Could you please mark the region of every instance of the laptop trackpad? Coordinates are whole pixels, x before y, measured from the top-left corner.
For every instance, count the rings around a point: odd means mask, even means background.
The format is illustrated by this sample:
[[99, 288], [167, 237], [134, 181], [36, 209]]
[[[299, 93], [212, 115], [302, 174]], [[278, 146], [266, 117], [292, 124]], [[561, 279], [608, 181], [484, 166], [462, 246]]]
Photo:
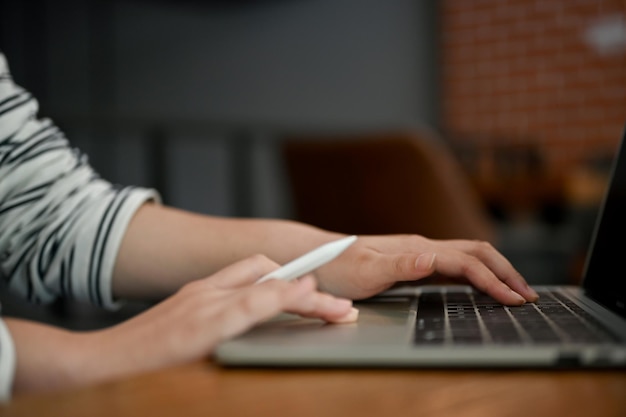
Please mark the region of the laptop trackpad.
[[409, 340], [413, 323], [408, 322], [411, 300], [407, 298], [399, 298], [392, 300], [373, 300], [354, 304], [359, 310], [359, 318], [356, 323], [340, 324], [329, 324], [317, 319], [302, 318], [298, 316], [289, 314], [283, 314], [254, 328], [244, 335], [234, 340], [240, 342], [249, 342], [257, 346], [279, 344], [283, 346], [303, 346], [312, 347], [333, 346], [350, 344], [385, 345], [391, 344], [397, 346], [400, 340]]

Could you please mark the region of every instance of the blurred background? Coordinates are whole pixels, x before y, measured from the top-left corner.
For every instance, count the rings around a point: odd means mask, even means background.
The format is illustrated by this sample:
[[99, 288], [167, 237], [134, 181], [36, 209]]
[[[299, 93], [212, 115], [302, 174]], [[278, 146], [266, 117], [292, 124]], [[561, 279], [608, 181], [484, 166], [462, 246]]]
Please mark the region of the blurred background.
[[623, 0], [250, 0], [112, 1], [44, 0], [0, 1], [0, 48], [6, 55], [16, 82], [33, 92], [41, 103], [41, 116], [53, 118], [105, 178], [117, 183], [157, 187], [168, 204], [199, 212], [229, 216], [300, 218], [282, 148], [287, 137], [355, 135], [389, 131], [429, 131], [428, 139], [440, 142], [457, 162], [495, 232], [493, 242], [532, 283], [578, 283], [598, 206], [601, 202], [610, 164], [626, 122], [626, 12]]

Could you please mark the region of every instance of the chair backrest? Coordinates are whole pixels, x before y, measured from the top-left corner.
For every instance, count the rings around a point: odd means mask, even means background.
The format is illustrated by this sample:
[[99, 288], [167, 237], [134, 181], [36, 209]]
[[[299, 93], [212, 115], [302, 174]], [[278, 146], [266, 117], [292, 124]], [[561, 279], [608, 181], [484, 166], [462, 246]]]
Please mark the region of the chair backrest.
[[385, 133], [349, 136], [296, 137], [286, 138], [282, 148], [290, 183], [297, 219], [326, 229], [353, 234], [377, 234], [414, 233], [437, 239], [463, 238], [492, 241], [494, 236], [492, 225], [486, 210], [460, 165], [446, 144], [430, 133], [414, 132]]

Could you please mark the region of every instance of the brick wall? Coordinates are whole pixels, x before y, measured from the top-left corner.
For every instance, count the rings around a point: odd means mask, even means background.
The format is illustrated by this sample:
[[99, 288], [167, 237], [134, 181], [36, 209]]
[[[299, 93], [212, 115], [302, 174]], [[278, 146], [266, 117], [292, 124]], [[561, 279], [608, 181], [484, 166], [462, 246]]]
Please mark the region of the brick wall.
[[[484, 145], [508, 143], [535, 145], [551, 170], [564, 171], [590, 155], [614, 149], [626, 121], [626, 45], [620, 43], [620, 34], [626, 24], [626, 0], [442, 0], [443, 126], [450, 137]], [[589, 35], [599, 30], [603, 39], [613, 39], [608, 50], [598, 50], [589, 43]]]

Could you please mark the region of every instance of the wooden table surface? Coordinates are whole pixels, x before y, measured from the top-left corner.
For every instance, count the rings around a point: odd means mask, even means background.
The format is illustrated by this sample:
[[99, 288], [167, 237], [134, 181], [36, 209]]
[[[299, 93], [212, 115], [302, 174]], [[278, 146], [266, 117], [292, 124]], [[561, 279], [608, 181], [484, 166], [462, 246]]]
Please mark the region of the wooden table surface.
[[20, 396], [15, 397], [11, 403], [0, 408], [1, 416], [151, 416], [270, 416], [405, 416], [527, 416], [576, 417], [626, 416], [626, 371], [457, 371], [435, 370], [293, 369], [284, 370], [252, 369], [223, 369], [206, 361], [72, 391]]

